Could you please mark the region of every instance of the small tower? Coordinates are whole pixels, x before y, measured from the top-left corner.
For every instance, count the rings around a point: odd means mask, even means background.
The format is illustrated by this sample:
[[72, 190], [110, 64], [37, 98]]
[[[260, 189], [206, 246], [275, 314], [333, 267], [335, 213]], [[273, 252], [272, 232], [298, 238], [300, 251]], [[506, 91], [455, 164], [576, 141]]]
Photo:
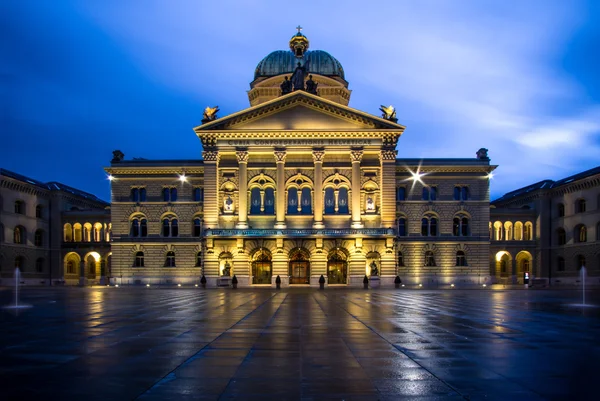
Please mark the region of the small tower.
[[302, 58], [309, 47], [309, 42], [307, 38], [301, 33], [302, 28], [300, 25], [296, 28], [299, 32], [290, 38], [289, 46], [291, 50], [297, 58]]

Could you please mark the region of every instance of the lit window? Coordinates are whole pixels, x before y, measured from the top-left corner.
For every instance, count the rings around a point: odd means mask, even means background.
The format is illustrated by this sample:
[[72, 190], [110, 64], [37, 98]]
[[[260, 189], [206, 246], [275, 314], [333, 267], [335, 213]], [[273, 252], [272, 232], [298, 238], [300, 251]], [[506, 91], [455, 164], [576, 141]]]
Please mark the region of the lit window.
[[576, 242], [580, 243], [587, 242], [587, 231], [586, 226], [582, 225], [578, 225], [575, 229], [575, 234]]
[[25, 230], [22, 226], [18, 226], [14, 228], [13, 242], [16, 244], [25, 244]]

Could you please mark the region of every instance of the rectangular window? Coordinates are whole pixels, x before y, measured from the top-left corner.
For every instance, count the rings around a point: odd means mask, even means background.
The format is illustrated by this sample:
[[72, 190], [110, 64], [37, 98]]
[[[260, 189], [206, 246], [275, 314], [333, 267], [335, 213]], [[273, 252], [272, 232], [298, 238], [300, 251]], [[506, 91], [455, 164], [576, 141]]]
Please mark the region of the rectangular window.
[[202, 198], [204, 197], [203, 188], [196, 187], [195, 189], [194, 187], [194, 201], [199, 202], [203, 202], [204, 199]]
[[396, 189], [396, 201], [405, 201], [406, 199], [406, 188], [404, 187], [399, 187], [397, 188]]

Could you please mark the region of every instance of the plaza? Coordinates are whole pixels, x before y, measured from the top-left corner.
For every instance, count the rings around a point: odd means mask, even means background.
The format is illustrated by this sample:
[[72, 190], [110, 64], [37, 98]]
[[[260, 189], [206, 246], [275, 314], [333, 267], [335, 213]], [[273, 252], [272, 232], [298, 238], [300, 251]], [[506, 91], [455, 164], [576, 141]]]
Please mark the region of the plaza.
[[[270, 289], [204, 289], [192, 287], [139, 287], [35, 288], [22, 288], [20, 302], [31, 307], [19, 310], [0, 308], [0, 386], [3, 400], [216, 400], [220, 399], [291, 400], [343, 399], [348, 400], [493, 400], [594, 399], [595, 376], [599, 370], [597, 337], [600, 331], [600, 307], [581, 307], [581, 290], [545, 290], [459, 289], [438, 291], [412, 289], [382, 290], [291, 288], [278, 291]], [[12, 289], [0, 288], [0, 307], [14, 303]], [[599, 292], [587, 291], [586, 303], [600, 306]]]

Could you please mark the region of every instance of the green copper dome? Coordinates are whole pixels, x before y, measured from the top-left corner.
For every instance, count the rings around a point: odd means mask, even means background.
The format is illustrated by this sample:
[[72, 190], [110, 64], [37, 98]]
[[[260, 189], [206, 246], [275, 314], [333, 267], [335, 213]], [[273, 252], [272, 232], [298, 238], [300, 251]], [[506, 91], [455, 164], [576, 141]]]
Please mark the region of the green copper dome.
[[299, 61], [303, 66], [309, 63], [308, 69], [310, 73], [318, 74], [331, 77], [338, 77], [345, 80], [344, 71], [341, 63], [327, 52], [319, 50], [303, 52], [302, 57], [297, 57], [292, 51], [280, 50], [271, 53], [261, 60], [256, 67], [254, 78], [277, 76], [283, 74], [292, 74], [296, 67]]

